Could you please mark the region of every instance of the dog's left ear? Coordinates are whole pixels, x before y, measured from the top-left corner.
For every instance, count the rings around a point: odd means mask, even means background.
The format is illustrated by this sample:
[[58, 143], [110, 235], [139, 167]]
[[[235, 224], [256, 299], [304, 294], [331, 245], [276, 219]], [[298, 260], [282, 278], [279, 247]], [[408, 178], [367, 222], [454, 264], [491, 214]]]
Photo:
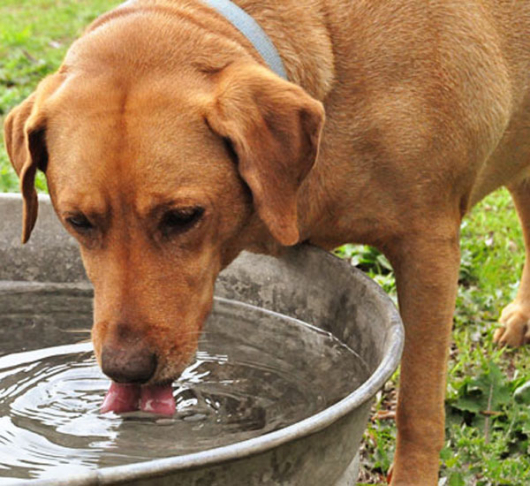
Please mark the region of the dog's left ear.
[[284, 245], [295, 245], [299, 239], [297, 220], [297, 191], [316, 161], [321, 134], [325, 116], [322, 104], [296, 85], [283, 80], [263, 67], [252, 64], [232, 64], [219, 73], [214, 98], [208, 109], [207, 120], [213, 131], [230, 141], [237, 155], [240, 174], [251, 190], [258, 215], [266, 225], [274, 238]]

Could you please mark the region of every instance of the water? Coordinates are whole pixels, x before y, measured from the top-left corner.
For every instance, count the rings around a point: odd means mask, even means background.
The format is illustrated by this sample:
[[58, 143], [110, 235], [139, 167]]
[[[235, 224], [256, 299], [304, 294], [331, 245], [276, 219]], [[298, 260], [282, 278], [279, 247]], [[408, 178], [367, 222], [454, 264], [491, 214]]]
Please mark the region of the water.
[[51, 340], [57, 343], [73, 342], [88, 335], [90, 323], [90, 296], [74, 292], [44, 295], [52, 312], [34, 315], [30, 311], [44, 296], [38, 293], [9, 299], [9, 303], [0, 299], [0, 309], [6, 310], [0, 318], [2, 338], [0, 365], [0, 483], [8, 478], [52, 478], [58, 474], [78, 473], [85, 469], [119, 465], [196, 452], [245, 440], [291, 425], [328, 407], [356, 389], [367, 377], [366, 366], [355, 353], [330, 335], [310, 326], [234, 302], [218, 300], [206, 326], [195, 360], [174, 384], [177, 412], [172, 418], [164, 418], [138, 412], [122, 415], [100, 414], [99, 409], [110, 383], [96, 364], [90, 343], [72, 344], [14, 353], [14, 349], [30, 349], [34, 341], [46, 345]]

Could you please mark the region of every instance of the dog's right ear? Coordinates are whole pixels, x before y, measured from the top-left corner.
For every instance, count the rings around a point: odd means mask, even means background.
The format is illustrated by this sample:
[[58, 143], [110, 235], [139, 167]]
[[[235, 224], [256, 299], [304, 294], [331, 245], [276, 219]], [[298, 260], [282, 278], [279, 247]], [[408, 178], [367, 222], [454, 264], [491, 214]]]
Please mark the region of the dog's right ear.
[[46, 120], [44, 113], [40, 106], [43, 99], [47, 98], [51, 92], [59, 85], [55, 76], [50, 76], [39, 86], [38, 90], [10, 112], [5, 121], [4, 127], [5, 143], [10, 160], [20, 180], [20, 186], [23, 199], [23, 215], [22, 242], [27, 243], [36, 221], [38, 210], [38, 199], [35, 187], [35, 178], [37, 169], [46, 170], [48, 157], [45, 140]]

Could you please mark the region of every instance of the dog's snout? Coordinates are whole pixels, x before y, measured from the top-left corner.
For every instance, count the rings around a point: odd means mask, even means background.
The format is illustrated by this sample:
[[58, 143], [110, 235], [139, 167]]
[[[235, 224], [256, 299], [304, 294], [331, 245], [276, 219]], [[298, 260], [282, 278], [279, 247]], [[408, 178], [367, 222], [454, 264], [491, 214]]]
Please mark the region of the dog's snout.
[[114, 381], [118, 383], [131, 383], [142, 384], [147, 382], [154, 374], [158, 364], [156, 354], [152, 352], [149, 348], [140, 345], [128, 346], [121, 346], [117, 347], [107, 344], [103, 346], [101, 356], [101, 366], [104, 373]]

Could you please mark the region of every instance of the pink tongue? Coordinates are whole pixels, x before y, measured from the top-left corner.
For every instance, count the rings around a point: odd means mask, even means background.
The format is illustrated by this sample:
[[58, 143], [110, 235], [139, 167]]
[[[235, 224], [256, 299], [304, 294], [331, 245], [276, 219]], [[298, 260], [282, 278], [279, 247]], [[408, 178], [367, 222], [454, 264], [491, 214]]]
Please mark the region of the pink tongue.
[[141, 389], [139, 385], [126, 385], [113, 382], [112, 383], [101, 407], [101, 412], [104, 413], [111, 411], [117, 413], [123, 413], [138, 410], [138, 404], [141, 393]]
[[172, 415], [175, 413], [176, 407], [171, 384], [166, 385], [150, 386], [142, 387], [142, 390], [140, 404], [141, 411], [154, 413], [162, 415]]
[[137, 385], [112, 383], [101, 407], [101, 413], [111, 412], [120, 413], [129, 412], [139, 410], [164, 415], [173, 415], [176, 409], [175, 401], [173, 397], [172, 388], [171, 384], [139, 387], [141, 386]]

